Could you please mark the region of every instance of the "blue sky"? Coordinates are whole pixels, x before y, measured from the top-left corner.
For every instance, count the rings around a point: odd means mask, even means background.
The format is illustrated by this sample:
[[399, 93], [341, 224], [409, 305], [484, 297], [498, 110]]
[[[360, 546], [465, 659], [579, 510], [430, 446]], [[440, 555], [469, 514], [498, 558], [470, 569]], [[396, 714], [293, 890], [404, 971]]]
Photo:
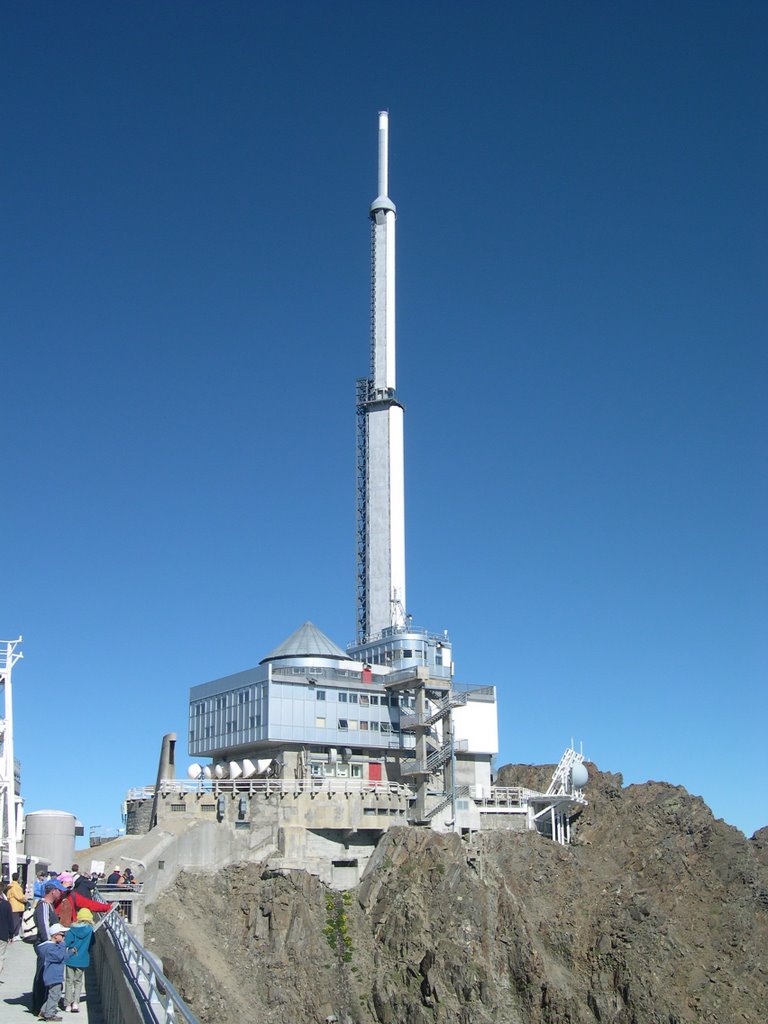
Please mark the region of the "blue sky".
[[[683, 785], [748, 834], [768, 822], [763, 776], [767, 653], [766, 347], [768, 14], [763, 4], [231, 3], [22, 3], [5, 9], [3, 37], [5, 255], [2, 279], [3, 465], [1, 638], [26, 637], [14, 684], [16, 743], [28, 809], [69, 808], [88, 825], [117, 826], [126, 789], [154, 782], [162, 733], [177, 731], [184, 767], [188, 687], [253, 665], [307, 618], [344, 646], [354, 633], [354, 380], [368, 369], [369, 204], [375, 194], [377, 110], [391, 113], [391, 194], [398, 207], [398, 387], [406, 406], [408, 605], [416, 623], [451, 633], [460, 681], [499, 686], [502, 763], [555, 761], [573, 736], [604, 770]], [[82, 770], [61, 779], [61, 750], [77, 755]]]

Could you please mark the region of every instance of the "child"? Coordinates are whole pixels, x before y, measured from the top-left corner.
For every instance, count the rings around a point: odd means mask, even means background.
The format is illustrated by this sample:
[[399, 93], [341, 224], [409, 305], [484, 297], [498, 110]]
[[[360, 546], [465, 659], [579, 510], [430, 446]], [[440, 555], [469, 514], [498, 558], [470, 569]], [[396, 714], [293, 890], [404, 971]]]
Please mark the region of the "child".
[[68, 930], [58, 923], [50, 928], [50, 939], [39, 943], [36, 948], [37, 955], [42, 965], [42, 978], [47, 990], [47, 998], [41, 1009], [38, 1020], [61, 1021], [62, 1017], [58, 1012], [64, 978], [64, 964], [75, 954], [64, 946], [64, 938]]
[[84, 972], [90, 962], [90, 948], [93, 938], [93, 914], [88, 908], [82, 908], [77, 913], [77, 922], [69, 929], [67, 937], [67, 946], [75, 951], [73, 957], [66, 963], [65, 999], [65, 1010], [67, 1006], [73, 1013], [79, 1012], [80, 995], [83, 983]]

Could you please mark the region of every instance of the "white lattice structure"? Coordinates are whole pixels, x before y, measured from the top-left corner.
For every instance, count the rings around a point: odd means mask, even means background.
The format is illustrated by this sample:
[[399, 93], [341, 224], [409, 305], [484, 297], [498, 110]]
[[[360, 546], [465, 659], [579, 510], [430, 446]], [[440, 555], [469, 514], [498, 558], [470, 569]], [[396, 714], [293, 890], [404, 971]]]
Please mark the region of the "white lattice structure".
[[16, 794], [15, 775], [12, 686], [12, 670], [17, 661], [23, 657], [22, 651], [16, 650], [22, 642], [21, 635], [16, 641], [0, 641], [0, 683], [3, 693], [3, 716], [0, 722], [0, 743], [2, 747], [0, 758], [0, 822], [2, 822], [2, 849], [7, 855], [8, 872], [10, 877], [17, 869], [17, 841], [20, 831], [21, 800]]

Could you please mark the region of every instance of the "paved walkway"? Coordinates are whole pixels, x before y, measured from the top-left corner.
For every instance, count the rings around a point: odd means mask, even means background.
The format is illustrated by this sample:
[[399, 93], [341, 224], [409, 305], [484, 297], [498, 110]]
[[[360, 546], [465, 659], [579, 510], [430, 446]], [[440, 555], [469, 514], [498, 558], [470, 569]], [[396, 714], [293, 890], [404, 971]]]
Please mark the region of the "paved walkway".
[[[22, 942], [13, 942], [8, 950], [4, 968], [0, 977], [0, 1024], [30, 1024], [38, 1019], [31, 1013], [31, 997], [32, 983], [36, 966], [36, 954], [32, 945]], [[90, 968], [86, 973], [84, 990], [81, 996], [80, 1010], [79, 1014], [61, 1013], [62, 1018], [72, 1024], [104, 1024], [95, 978]]]

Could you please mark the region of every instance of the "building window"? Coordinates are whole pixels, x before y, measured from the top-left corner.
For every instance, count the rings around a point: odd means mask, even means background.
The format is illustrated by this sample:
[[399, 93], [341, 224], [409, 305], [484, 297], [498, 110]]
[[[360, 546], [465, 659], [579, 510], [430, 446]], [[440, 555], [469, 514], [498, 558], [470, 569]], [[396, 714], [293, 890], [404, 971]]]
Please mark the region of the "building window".
[[325, 701], [326, 697], [326, 692], [323, 690], [316, 690], [316, 699], [319, 701]]
[[249, 699], [248, 693], [241, 691], [238, 695], [238, 703], [241, 704], [247, 703]]
[[359, 698], [359, 704], [365, 706], [369, 705], [369, 695], [361, 694]]
[[171, 812], [182, 813], [186, 812], [186, 806], [183, 802], [179, 804], [171, 804], [170, 807]]
[[389, 701], [391, 707], [399, 707], [399, 696], [392, 694]]
[[390, 728], [390, 724], [386, 722], [380, 722], [380, 729], [382, 733], [390, 733], [391, 729]]
[[363, 731], [368, 731], [369, 725], [368, 721], [364, 720], [360, 720], [360, 730]]
[[358, 724], [357, 720], [349, 720], [349, 727], [350, 731], [359, 729], [358, 728]]
[[216, 710], [223, 710], [226, 706], [226, 697], [219, 697], [216, 701]]
[[339, 702], [347, 702], [348, 698], [347, 693], [345, 692], [339, 692], [338, 697]]
[[349, 727], [348, 720], [344, 719], [338, 719], [338, 729], [341, 731], [347, 731]]
[[379, 723], [376, 721], [371, 721], [370, 724], [370, 731], [379, 731]]
[[379, 703], [379, 696], [377, 695], [370, 695], [370, 704], [373, 705], [378, 705]]
[[326, 721], [325, 717], [317, 716], [315, 720], [315, 724], [316, 728], [326, 728]]
[[349, 696], [349, 702], [354, 704], [358, 702], [358, 695], [355, 693], [350, 693]]
[[351, 778], [362, 778], [362, 764], [351, 764], [350, 768]]
[[195, 708], [195, 715], [198, 716], [202, 715], [203, 711], [203, 705], [201, 704], [197, 704]]

